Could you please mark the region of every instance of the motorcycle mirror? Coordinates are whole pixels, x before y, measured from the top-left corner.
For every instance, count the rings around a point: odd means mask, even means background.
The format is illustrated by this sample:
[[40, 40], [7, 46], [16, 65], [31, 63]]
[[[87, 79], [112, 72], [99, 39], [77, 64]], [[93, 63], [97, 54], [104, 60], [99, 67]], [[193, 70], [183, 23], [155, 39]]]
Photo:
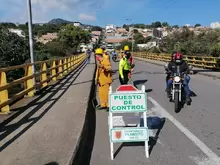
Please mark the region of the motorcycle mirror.
[[167, 63], [165, 66], [164, 64], [164, 68], [167, 69], [168, 67]]

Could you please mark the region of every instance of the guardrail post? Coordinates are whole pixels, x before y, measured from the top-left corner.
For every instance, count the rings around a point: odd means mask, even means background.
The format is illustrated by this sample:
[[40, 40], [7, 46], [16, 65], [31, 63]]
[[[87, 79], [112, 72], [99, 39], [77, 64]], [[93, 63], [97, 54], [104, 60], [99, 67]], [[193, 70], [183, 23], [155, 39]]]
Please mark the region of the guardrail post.
[[64, 62], [64, 74], [67, 74], [67, 59], [65, 57]]
[[64, 76], [63, 75], [63, 71], [62, 60], [60, 58], [58, 65], [59, 78], [60, 77]]
[[[4, 103], [3, 102], [8, 100], [8, 90], [6, 89], [1, 91], [0, 92], [0, 103]], [[4, 72], [0, 72], [0, 86], [3, 86], [7, 84], [7, 82], [6, 73]], [[6, 114], [10, 113], [9, 105], [7, 105], [3, 107], [0, 109], [0, 111], [1, 109], [0, 114]]]
[[[34, 88], [32, 87], [34, 87], [34, 79], [32, 78], [27, 80], [26, 80], [25, 84], [25, 88], [27, 89], [31, 89], [32, 88], [34, 89], [32, 90], [26, 94], [28, 95], [26, 96], [30, 96], [30, 97], [34, 96], [34, 92], [35, 92]], [[25, 72], [25, 76], [29, 76], [33, 75], [32, 65], [28, 65], [25, 69], [26, 69]]]
[[45, 82], [47, 79], [47, 71], [46, 73], [47, 69], [47, 65], [46, 62], [43, 62], [41, 67], [41, 71], [45, 73], [42, 73], [41, 76], [41, 82], [43, 82], [42, 87], [46, 87], [47, 86], [47, 82]]
[[56, 81], [57, 80], [56, 71], [56, 61], [54, 59], [52, 62], [52, 67], [53, 69], [51, 71], [51, 76], [53, 77], [52, 80], [52, 81]]
[[69, 57], [68, 60], [68, 65], [67, 63], [68, 68], [68, 72], [72, 71], [71, 70], [71, 61]]
[[71, 70], [75, 69], [74, 68], [74, 57], [72, 55], [71, 60]]

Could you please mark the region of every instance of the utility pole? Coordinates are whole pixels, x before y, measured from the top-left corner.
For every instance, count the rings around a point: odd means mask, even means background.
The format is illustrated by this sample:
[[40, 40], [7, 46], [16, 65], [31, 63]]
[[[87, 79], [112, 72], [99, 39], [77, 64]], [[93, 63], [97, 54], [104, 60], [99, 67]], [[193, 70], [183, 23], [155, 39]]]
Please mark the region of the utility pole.
[[[32, 26], [32, 13], [31, 4], [31, 0], [27, 0], [27, 4], [28, 16], [28, 23], [29, 39], [29, 45], [30, 55], [31, 63], [34, 63], [34, 54], [33, 45], [33, 41]], [[35, 67], [36, 66], [32, 65], [32, 71], [34, 75], [35, 73]], [[35, 86], [35, 78], [33, 78], [34, 84]]]
[[125, 19], [128, 20], [132, 21], [132, 53], [133, 55], [134, 43], [134, 20], [132, 19]]

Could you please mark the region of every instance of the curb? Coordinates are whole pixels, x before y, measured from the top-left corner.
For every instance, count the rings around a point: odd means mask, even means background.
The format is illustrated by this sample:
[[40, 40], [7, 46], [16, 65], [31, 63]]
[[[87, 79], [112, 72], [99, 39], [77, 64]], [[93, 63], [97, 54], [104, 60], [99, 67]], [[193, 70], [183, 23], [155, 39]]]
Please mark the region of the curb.
[[[74, 152], [68, 164], [69, 165], [89, 165], [93, 148], [95, 135], [96, 121], [96, 114], [92, 104], [92, 98], [93, 100], [95, 93], [96, 95], [95, 86], [95, 81], [92, 81], [91, 88], [89, 96], [87, 105], [86, 114], [82, 131], [81, 132], [80, 136], [77, 142], [76, 149], [75, 147]], [[96, 71], [97, 66], [94, 67], [93, 79], [95, 79]], [[95, 64], [96, 65], [96, 61]]]
[[[145, 59], [137, 57], [133, 57], [136, 59], [141, 61], [145, 61], [145, 62], [153, 64], [159, 66], [163, 66], [163, 64], [161, 64], [156, 61]], [[220, 76], [216, 75], [212, 75], [208, 73], [196, 72], [194, 70], [192, 74], [197, 74], [209, 77], [211, 77], [215, 78], [220, 79]]]

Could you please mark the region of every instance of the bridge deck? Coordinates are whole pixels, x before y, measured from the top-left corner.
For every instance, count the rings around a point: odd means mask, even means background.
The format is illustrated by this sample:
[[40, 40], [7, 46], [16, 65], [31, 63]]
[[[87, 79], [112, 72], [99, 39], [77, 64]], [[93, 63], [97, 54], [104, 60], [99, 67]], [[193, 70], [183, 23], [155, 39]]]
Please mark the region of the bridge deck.
[[[83, 64], [80, 70], [71, 73], [65, 78], [55, 85], [51, 86], [39, 95], [32, 98], [32, 101], [25, 106], [17, 108], [11, 116], [1, 123], [0, 138], [0, 165], [41, 165], [53, 162], [60, 164], [67, 164], [73, 154], [74, 150], [83, 127], [92, 80], [95, 67], [95, 63], [87, 65]], [[30, 98], [26, 98], [26, 100], [30, 100]]]
[[[150, 157], [148, 160], [145, 156], [143, 143], [116, 143], [114, 150], [116, 155], [115, 160], [110, 160], [110, 147], [108, 127], [108, 112], [102, 111], [97, 111], [96, 116], [96, 133], [94, 146], [91, 161], [91, 165], [174, 165], [220, 165], [220, 151], [219, 147], [220, 135], [219, 127], [220, 123], [219, 117], [220, 117], [219, 109], [220, 87], [219, 89], [220, 79], [215, 79], [199, 74], [191, 75], [190, 87], [193, 92], [192, 102], [191, 106], [185, 105], [179, 113], [174, 113], [174, 104], [167, 99], [165, 91], [165, 76], [163, 66], [159, 66], [141, 61], [135, 60], [136, 66], [132, 78], [134, 82], [140, 90], [141, 84], [145, 84], [148, 97], [148, 115], [153, 116], [164, 117], [166, 120], [164, 125], [157, 130], [152, 130], [150, 135], [152, 136], [149, 142]], [[119, 86], [118, 73], [113, 76], [115, 80], [112, 85], [114, 91]], [[113, 68], [117, 70], [118, 64], [114, 64]]]

